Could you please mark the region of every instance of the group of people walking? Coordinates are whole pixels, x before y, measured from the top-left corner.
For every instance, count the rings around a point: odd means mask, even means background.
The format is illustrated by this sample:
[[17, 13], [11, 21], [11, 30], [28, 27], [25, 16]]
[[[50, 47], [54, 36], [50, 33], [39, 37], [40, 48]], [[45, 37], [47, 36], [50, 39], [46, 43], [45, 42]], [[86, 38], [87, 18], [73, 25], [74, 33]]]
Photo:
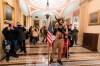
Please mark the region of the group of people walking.
[[[40, 26], [32, 26], [30, 27], [28, 33], [26, 30], [18, 21], [16, 24], [16, 26], [14, 26], [13, 21], [10, 21], [7, 27], [4, 28], [2, 32], [5, 38], [4, 43], [5, 47], [4, 45], [4, 50], [6, 54], [6, 61], [9, 61], [9, 57], [11, 56], [18, 57], [17, 52], [16, 54], [17, 50], [18, 48], [19, 50], [18, 44], [20, 47], [20, 52], [24, 51], [22, 52], [27, 53], [26, 48], [25, 39], [26, 41], [27, 37], [30, 37], [29, 40], [31, 44], [36, 45], [39, 40], [39, 37], [43, 37], [42, 43], [43, 42], [47, 42], [47, 33], [48, 31], [47, 26], [43, 26], [40, 30], [39, 27]], [[56, 17], [57, 21], [57, 22], [53, 28], [52, 34], [55, 36], [55, 40], [53, 40], [52, 45], [52, 52], [50, 58], [50, 63], [52, 63], [57, 49], [58, 49], [58, 55], [57, 62], [62, 65], [63, 65], [62, 61], [61, 60], [62, 57], [66, 57], [66, 59], [69, 55], [70, 56], [68, 52], [69, 47], [72, 47], [75, 41], [75, 44], [77, 44], [78, 32], [79, 32], [75, 26], [73, 30], [72, 31], [72, 26], [73, 25], [69, 24], [64, 25], [64, 21], [63, 18], [62, 18], [57, 19]], [[26, 35], [27, 33], [28, 35], [28, 36]]]
[[17, 53], [17, 49], [19, 49], [18, 44], [20, 47], [20, 52], [24, 51], [22, 52], [27, 53], [26, 48], [25, 42], [26, 38], [26, 34], [25, 36], [26, 32], [26, 29], [18, 22], [17, 21], [16, 26], [14, 26], [14, 22], [12, 21], [11, 20], [8, 24], [8, 26], [3, 29], [2, 32], [5, 38], [3, 42], [3, 47], [4, 51], [6, 54], [6, 60], [8, 63], [10, 56], [17, 57], [18, 57]]

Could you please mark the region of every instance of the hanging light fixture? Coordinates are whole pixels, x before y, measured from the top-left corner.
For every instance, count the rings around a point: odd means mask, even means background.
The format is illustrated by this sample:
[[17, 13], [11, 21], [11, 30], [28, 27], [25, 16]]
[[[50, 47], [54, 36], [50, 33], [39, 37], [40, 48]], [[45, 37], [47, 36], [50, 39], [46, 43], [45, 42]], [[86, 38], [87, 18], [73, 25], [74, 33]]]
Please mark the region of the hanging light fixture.
[[47, 0], [46, 9], [47, 11], [49, 8], [49, 0]]

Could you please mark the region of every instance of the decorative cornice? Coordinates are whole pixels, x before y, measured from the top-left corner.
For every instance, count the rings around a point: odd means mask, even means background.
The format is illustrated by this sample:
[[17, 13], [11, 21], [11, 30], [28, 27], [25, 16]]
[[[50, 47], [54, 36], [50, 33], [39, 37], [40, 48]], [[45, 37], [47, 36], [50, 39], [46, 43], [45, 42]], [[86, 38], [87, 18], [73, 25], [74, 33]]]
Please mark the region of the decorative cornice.
[[94, 1], [92, 0], [88, 0], [88, 2]]
[[80, 5], [86, 2], [90, 2], [94, 0], [80, 0], [80, 4], [78, 5]]

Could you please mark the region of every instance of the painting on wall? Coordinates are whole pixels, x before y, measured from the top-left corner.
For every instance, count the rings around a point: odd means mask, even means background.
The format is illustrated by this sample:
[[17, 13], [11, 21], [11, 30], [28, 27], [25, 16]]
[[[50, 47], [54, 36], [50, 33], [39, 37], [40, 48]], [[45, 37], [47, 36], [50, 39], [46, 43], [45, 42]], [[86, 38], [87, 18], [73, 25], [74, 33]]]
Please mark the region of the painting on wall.
[[79, 21], [79, 16], [74, 16], [73, 18], [73, 22], [79, 22], [78, 19]]
[[89, 25], [100, 25], [100, 21], [99, 17], [100, 15], [100, 11], [96, 11], [98, 12], [92, 13], [89, 15]]
[[7, 3], [5, 3], [4, 6], [4, 20], [9, 20], [9, 21], [13, 20], [14, 16], [14, 8], [12, 7]]
[[34, 26], [39, 26], [39, 20], [34, 20]]
[[77, 9], [73, 12], [72, 25], [72, 29], [74, 29], [74, 27], [77, 27], [78, 29], [79, 25], [80, 13], [80, 9], [79, 8]]

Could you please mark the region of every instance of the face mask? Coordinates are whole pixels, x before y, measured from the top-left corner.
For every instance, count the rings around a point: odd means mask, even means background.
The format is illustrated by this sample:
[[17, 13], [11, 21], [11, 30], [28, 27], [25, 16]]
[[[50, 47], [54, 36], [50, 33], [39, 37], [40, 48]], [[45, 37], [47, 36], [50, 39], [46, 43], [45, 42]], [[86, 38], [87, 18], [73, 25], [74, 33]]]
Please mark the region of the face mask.
[[9, 27], [11, 27], [11, 24], [9, 24]]
[[22, 25], [17, 25], [19, 27]]

